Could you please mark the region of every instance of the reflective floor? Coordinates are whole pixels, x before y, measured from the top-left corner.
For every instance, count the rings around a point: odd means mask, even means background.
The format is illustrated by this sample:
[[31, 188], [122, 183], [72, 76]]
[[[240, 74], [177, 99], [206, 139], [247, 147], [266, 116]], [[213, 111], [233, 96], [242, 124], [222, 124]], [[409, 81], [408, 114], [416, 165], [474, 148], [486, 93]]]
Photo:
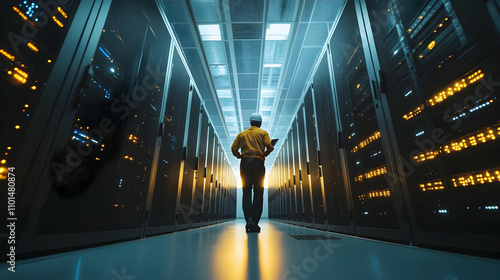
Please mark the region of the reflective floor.
[[[500, 261], [436, 251], [395, 244], [386, 243], [319, 231], [263, 220], [261, 233], [245, 233], [243, 219], [218, 225], [117, 244], [20, 261], [16, 265], [16, 273], [8, 272], [6, 264], [0, 264], [0, 279], [67, 279], [84, 280], [88, 279], [123, 280], [196, 279], [238, 280], [247, 279], [267, 279], [271, 280], [288, 279], [437, 279], [445, 280], [483, 279], [497, 279], [500, 274]], [[321, 235], [340, 239], [320, 240], [298, 240], [289, 235]]]

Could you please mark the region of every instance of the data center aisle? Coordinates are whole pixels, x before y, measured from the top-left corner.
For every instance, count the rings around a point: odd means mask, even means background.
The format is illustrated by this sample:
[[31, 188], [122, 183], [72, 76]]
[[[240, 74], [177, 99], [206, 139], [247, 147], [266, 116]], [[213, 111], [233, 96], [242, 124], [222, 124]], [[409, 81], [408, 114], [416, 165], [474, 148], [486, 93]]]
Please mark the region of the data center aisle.
[[[245, 233], [243, 219], [222, 224], [112, 245], [21, 261], [16, 264], [16, 273], [9, 272], [5, 264], [0, 265], [0, 279], [73, 279], [77, 280], [98, 279], [114, 280], [205, 279], [231, 280], [254, 279], [403, 279], [473, 279], [497, 277], [500, 273], [500, 261], [435, 251], [395, 244], [381, 242], [324, 232], [263, 220], [261, 233]], [[323, 240], [297, 239], [289, 235], [300, 235], [304, 238], [310, 238], [314, 235], [326, 236], [331, 239]]]

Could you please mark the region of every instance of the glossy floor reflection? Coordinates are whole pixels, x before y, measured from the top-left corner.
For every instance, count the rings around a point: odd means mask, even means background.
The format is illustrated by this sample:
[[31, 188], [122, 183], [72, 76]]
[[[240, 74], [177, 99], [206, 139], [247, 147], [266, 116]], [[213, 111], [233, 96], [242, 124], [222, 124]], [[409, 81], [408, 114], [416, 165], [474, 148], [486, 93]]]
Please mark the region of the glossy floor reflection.
[[[283, 279], [429, 279], [452, 280], [475, 279], [497, 279], [500, 274], [500, 261], [436, 251], [363, 239], [277, 223], [266, 220], [261, 221], [262, 233], [245, 233], [243, 219], [223, 224], [112, 245], [54, 255], [21, 261], [16, 264], [16, 273], [7, 272], [7, 264], [0, 264], [0, 279], [18, 279], [85, 280], [89, 279], [122, 280], [199, 279], [235, 280], [250, 279], [278, 280]], [[324, 235], [340, 238], [335, 240], [297, 240], [289, 235]]]

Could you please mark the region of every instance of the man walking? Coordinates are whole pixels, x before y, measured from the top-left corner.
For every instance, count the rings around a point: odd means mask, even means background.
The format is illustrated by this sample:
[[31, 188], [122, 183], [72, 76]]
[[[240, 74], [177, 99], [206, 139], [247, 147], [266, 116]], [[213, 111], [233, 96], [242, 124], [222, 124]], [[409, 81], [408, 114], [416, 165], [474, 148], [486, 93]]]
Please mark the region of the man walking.
[[[262, 213], [265, 170], [264, 162], [266, 157], [274, 150], [269, 134], [264, 130], [260, 128], [262, 121], [261, 114], [255, 113], [250, 116], [251, 127], [239, 133], [233, 143], [231, 149], [234, 156], [241, 160], [240, 167], [240, 173], [242, 181], [243, 193], [243, 209], [246, 222], [246, 232], [260, 232], [260, 228], [258, 225]], [[252, 203], [252, 185], [253, 187], [253, 193], [254, 197]], [[238, 150], [241, 149], [241, 154]]]

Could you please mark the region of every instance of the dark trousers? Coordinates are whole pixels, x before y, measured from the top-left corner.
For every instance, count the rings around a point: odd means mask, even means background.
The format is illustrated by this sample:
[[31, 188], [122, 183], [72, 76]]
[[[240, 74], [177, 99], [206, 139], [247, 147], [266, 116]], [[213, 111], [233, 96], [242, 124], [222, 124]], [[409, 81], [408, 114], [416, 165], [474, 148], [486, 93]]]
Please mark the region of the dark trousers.
[[[246, 222], [250, 218], [252, 218], [255, 224], [258, 224], [262, 214], [265, 171], [264, 161], [254, 158], [245, 158], [241, 160], [240, 167], [240, 173], [242, 181], [243, 195], [243, 210]], [[252, 200], [252, 187], [253, 189], [253, 203]]]

